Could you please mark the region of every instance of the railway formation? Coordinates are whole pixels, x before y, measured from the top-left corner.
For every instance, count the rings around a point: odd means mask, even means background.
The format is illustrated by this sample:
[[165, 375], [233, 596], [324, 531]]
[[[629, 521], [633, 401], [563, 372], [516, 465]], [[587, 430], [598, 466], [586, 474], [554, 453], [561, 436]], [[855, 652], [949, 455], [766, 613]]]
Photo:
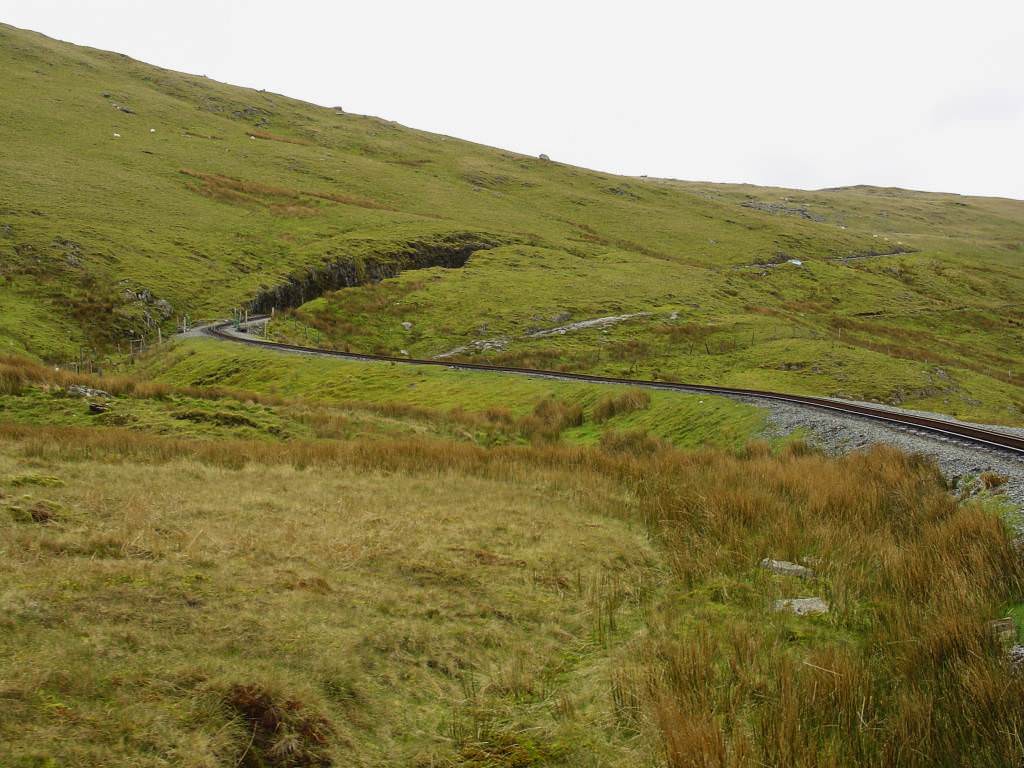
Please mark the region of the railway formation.
[[[1024, 460], [1024, 437], [1014, 434], [969, 424], [828, 398], [706, 385], [622, 378], [587, 374], [481, 364], [344, 352], [279, 343], [248, 335], [236, 329], [233, 322], [226, 321], [209, 324], [198, 330], [205, 334], [221, 340], [294, 353], [334, 357], [353, 360], [497, 373], [602, 384], [610, 384], [717, 395], [792, 404], [871, 420], [948, 441], [954, 441], [986, 448]], [[257, 324], [266, 318], [250, 318], [249, 325]]]

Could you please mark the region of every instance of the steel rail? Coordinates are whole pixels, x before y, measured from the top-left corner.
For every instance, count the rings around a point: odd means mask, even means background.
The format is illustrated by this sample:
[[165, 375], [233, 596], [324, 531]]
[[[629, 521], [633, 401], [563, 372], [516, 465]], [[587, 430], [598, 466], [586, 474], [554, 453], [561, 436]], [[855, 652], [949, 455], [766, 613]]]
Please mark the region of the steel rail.
[[[356, 353], [300, 346], [237, 335], [229, 332], [233, 322], [221, 322], [206, 326], [203, 330], [206, 334], [222, 340], [286, 352], [335, 357], [357, 361], [378, 362], [519, 375], [542, 378], [609, 384], [779, 401], [866, 418], [902, 427], [911, 427], [942, 438], [959, 440], [1001, 450], [1024, 458], [1024, 437], [975, 426], [824, 398], [766, 391], [662, 381], [644, 380], [537, 369]], [[249, 323], [257, 322], [263, 318], [252, 318]]]

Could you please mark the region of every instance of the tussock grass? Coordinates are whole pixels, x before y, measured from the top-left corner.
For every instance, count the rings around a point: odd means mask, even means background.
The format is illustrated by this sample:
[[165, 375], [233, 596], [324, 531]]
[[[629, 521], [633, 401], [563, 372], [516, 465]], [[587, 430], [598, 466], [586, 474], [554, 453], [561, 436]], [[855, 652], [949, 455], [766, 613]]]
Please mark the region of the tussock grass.
[[[396, 567], [407, 585], [389, 596], [375, 593], [369, 604], [403, 605], [427, 585], [460, 592], [466, 579], [440, 563], [455, 560], [577, 600], [585, 620], [574, 631], [606, 655], [600, 685], [583, 696], [558, 687], [519, 644], [469, 684], [454, 658], [426, 670], [430, 681], [467, 704], [441, 728], [447, 743], [421, 730], [423, 742], [453, 760], [559, 760], [573, 765], [588, 748], [603, 749], [611, 764], [634, 764], [640, 752], [661, 753], [671, 766], [842, 765], [959, 765], [963, 754], [977, 755], [987, 765], [1013, 764], [1024, 729], [1024, 679], [1014, 674], [985, 624], [1021, 595], [1022, 564], [1002, 520], [979, 502], [958, 503], [931, 462], [882, 447], [834, 460], [798, 444], [774, 453], [761, 443], [735, 453], [711, 450], [681, 452], [644, 436], [609, 437], [600, 449], [548, 442], [491, 448], [439, 439], [268, 442], [172, 439], [122, 430], [18, 426], [0, 425], [0, 469], [28, 463], [65, 484], [38, 488], [57, 513], [34, 521], [26, 503], [10, 519], [18, 534], [10, 541], [48, 562], [162, 562], [221, 517], [196, 510], [171, 542], [160, 535], [181, 495], [170, 497], [162, 519], [123, 528], [82, 524], [110, 495], [82, 496], [97, 478], [145, 474], [187, 484], [188, 504], [204, 506], [198, 489], [214, 481], [232, 524], [215, 535], [225, 564], [251, 551], [268, 562], [318, 562], [333, 544], [290, 535], [275, 544], [243, 510], [254, 504], [282, 525], [323, 525], [314, 509], [278, 496], [229, 495], [246, 485], [308, 496], [333, 478], [382, 477], [397, 485], [361, 535], [370, 547], [356, 556], [376, 582], [388, 569], [385, 553], [409, 536], [395, 529], [421, 502], [397, 489], [408, 485], [441, 498], [503, 487], [544, 527], [558, 522], [547, 507], [591, 510], [606, 519], [637, 523], [654, 537], [662, 564], [627, 577], [615, 568], [583, 575], [553, 565], [579, 547], [549, 539], [551, 560], [545, 567], [494, 540], [440, 537], [436, 554], [403, 554]], [[359, 719], [379, 706], [363, 677], [329, 683], [330, 697], [309, 692], [311, 666], [279, 682], [236, 671], [203, 689], [222, 698], [237, 690], [291, 721], [272, 737], [246, 708], [237, 708], [228, 753], [237, 761], [250, 741], [266, 763], [281, 746], [339, 757], [358, 745], [381, 744], [381, 732]], [[324, 622], [341, 586], [328, 572], [297, 571], [286, 580], [288, 590], [318, 601]], [[773, 600], [810, 594], [826, 598], [832, 611], [821, 618], [800, 618], [770, 610]], [[816, 574], [797, 583], [758, 568], [762, 557], [806, 562]], [[411, 635], [375, 663], [383, 671], [424, 646]], [[553, 400], [531, 416], [559, 421], [578, 417]], [[268, 624], [251, 638], [273, 655], [279, 642]], [[610, 743], [593, 725], [595, 716], [616, 724]], [[458, 520], [463, 513], [428, 511], [423, 521]], [[531, 708], [537, 700], [550, 701], [551, 721]], [[283, 621], [285, 607], [274, 603], [265, 621]], [[215, 577], [216, 590], [225, 589], [235, 566]], [[574, 654], [567, 638], [551, 646]], [[481, 509], [492, 509], [494, 498], [480, 498]], [[132, 654], [147, 654], [148, 640]]]
[[206, 399], [231, 399], [258, 403], [266, 405], [283, 405], [287, 400], [275, 395], [219, 386], [179, 386], [131, 376], [117, 375], [106, 376], [77, 372], [43, 364], [18, 355], [0, 355], [0, 394], [20, 395], [26, 388], [40, 386], [64, 389], [76, 385], [102, 391], [115, 396], [127, 396], [142, 399], [161, 399], [173, 394]]
[[[642, 646], [647, 658], [633, 674], [633, 683], [649, 697], [671, 766], [823, 765], [959, 765], [967, 753], [988, 765], [1010, 765], [1018, 758], [1024, 725], [1024, 679], [1012, 672], [984, 625], [1005, 600], [1021, 590], [1022, 563], [1001, 520], [980, 505], [958, 505], [931, 463], [883, 447], [835, 461], [796, 450], [775, 459], [757, 451], [747, 458], [715, 459], [712, 473], [686, 471], [683, 483], [678, 458], [662, 455], [645, 483], [642, 508], [664, 536], [679, 580], [693, 590], [712, 581], [732, 580], [737, 605], [750, 601], [741, 582], [761, 556], [813, 563], [819, 579], [810, 590], [831, 600], [833, 611], [811, 631], [821, 633], [816, 643], [799, 629], [801, 622], [768, 614], [765, 603], [746, 616], [736, 614], [720, 631], [673, 632], [682, 615], [670, 610], [661, 620], [663, 629]], [[705, 455], [682, 460], [689, 465], [712, 461]], [[809, 589], [778, 583], [777, 590]]]
[[601, 398], [595, 405], [592, 412], [592, 417], [595, 422], [602, 423], [618, 415], [629, 413], [648, 408], [651, 401], [650, 394], [642, 389], [630, 389], [622, 393], [615, 395], [607, 395]]

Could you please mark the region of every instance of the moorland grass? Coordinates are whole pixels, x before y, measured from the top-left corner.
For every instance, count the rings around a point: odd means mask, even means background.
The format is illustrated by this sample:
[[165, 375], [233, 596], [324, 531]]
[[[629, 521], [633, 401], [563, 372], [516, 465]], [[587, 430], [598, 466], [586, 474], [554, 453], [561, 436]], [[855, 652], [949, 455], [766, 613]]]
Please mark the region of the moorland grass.
[[[0, 426], [0, 488], [29, 473], [57, 480], [4, 492], [4, 684], [8, 715], [0, 729], [5, 751], [23, 760], [79, 762], [102, 758], [110, 765], [314, 765], [326, 763], [478, 765], [646, 765], [661, 759], [673, 766], [902, 765], [1015, 765], [1024, 728], [1024, 683], [985, 624], [1020, 597], [1021, 564], [1008, 530], [992, 507], [953, 498], [933, 464], [883, 447], [833, 460], [795, 444], [775, 454], [762, 443], [743, 452], [603, 449], [555, 443], [492, 447], [429, 438], [286, 442], [173, 439], [123, 429]], [[774, 600], [811, 594], [832, 604], [825, 617], [799, 617], [771, 610]], [[779, 576], [757, 567], [763, 557], [807, 562], [815, 573], [810, 580]]]

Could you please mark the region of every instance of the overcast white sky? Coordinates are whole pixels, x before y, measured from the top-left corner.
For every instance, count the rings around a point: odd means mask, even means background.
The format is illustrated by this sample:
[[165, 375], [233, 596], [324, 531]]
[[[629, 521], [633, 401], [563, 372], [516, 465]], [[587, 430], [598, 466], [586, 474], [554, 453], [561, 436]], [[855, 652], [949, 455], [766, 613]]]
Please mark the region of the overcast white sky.
[[407, 125], [610, 172], [813, 188], [861, 183], [1024, 198], [1024, 4], [1018, 0], [763, 1], [665, 2], [396, 0], [316, 2], [309, 0], [178, 0], [172, 3], [113, 0], [0, 0], [0, 21], [73, 42], [117, 51], [154, 64], [393, 120]]

